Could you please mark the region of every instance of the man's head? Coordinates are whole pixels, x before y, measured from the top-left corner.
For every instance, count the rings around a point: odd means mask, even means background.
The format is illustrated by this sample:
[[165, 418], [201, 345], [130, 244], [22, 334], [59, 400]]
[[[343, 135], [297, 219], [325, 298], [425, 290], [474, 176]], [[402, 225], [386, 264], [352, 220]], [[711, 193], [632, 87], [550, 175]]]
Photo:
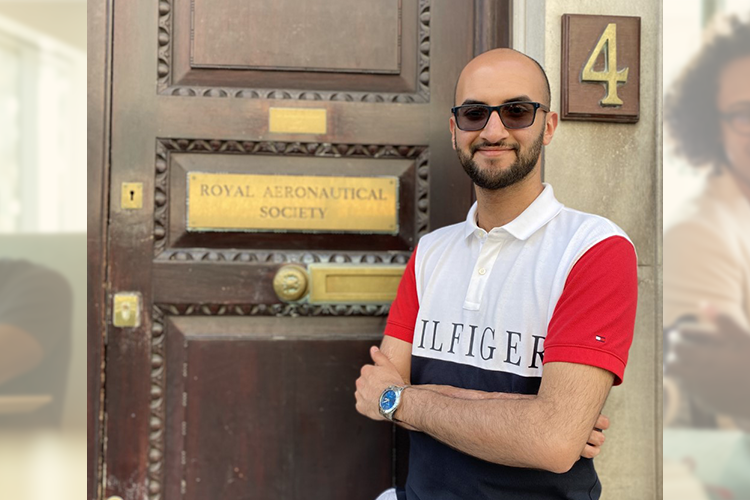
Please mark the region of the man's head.
[[[450, 123], [453, 145], [464, 168], [476, 185], [486, 190], [496, 190], [510, 186], [526, 178], [533, 172], [538, 170], [541, 148], [551, 141], [557, 124], [557, 113], [535, 109], [535, 116], [531, 127], [511, 129], [506, 127], [497, 112], [492, 112], [484, 128], [476, 131], [461, 130], [457, 125], [455, 117], [451, 116]], [[456, 105], [479, 104], [496, 106], [512, 102], [536, 102], [548, 107], [550, 102], [549, 84], [543, 70], [536, 61], [512, 49], [496, 49], [479, 55], [466, 65], [457, 81], [455, 95]]]
[[750, 89], [747, 83], [750, 78], [750, 21], [733, 18], [718, 19], [708, 36], [708, 42], [676, 82], [665, 100], [665, 120], [677, 146], [677, 152], [695, 166], [728, 166], [743, 178], [750, 181], [750, 137], [747, 133], [748, 123], [750, 119]]

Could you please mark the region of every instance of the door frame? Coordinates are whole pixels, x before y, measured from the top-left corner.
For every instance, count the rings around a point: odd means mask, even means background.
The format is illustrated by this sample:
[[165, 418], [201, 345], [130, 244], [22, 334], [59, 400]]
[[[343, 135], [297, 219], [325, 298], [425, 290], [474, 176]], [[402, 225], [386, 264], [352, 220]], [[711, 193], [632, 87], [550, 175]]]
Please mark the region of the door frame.
[[106, 331], [106, 274], [107, 248], [106, 241], [109, 200], [109, 175], [112, 23], [113, 0], [101, 0], [89, 4], [87, 11], [87, 61], [88, 65], [87, 86], [87, 185], [87, 285], [88, 293], [87, 328], [87, 499], [95, 500], [101, 497], [103, 448], [102, 421], [104, 417], [103, 406], [104, 351]]

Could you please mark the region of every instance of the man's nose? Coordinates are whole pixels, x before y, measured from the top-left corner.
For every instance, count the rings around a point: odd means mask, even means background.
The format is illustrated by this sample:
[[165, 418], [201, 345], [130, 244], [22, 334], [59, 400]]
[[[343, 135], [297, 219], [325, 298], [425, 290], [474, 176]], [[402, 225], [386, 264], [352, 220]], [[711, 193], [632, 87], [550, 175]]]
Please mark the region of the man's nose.
[[493, 110], [491, 113], [488, 121], [481, 133], [480, 137], [490, 143], [496, 143], [510, 136], [509, 132], [503, 124], [498, 112]]

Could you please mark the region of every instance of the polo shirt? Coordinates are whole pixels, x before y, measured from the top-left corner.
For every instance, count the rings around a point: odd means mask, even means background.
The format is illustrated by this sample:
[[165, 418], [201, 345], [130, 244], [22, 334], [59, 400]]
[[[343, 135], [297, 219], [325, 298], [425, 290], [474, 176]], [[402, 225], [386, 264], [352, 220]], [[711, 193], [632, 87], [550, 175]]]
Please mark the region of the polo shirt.
[[[441, 228], [421, 238], [408, 264], [390, 312], [385, 334], [412, 343], [411, 384], [437, 384], [491, 392], [538, 394], [544, 364], [553, 361], [580, 363], [599, 367], [615, 374], [615, 386], [621, 384], [633, 335], [637, 297], [637, 259], [634, 246], [622, 229], [607, 219], [567, 208], [555, 198], [552, 187], [546, 183], [542, 192], [526, 210], [510, 223], [487, 232], [476, 225], [476, 202], [464, 222]], [[405, 493], [410, 500], [503, 498], [528, 500], [553, 498], [590, 499], [599, 497], [601, 486], [591, 460], [581, 459], [565, 474], [502, 466], [472, 457], [442, 444], [425, 433], [411, 432], [409, 472]]]

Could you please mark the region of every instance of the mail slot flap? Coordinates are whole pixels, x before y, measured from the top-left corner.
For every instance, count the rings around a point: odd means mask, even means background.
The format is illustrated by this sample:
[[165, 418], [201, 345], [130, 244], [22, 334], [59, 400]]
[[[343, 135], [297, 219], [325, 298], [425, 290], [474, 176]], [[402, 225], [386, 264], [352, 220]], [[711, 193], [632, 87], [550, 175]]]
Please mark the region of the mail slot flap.
[[309, 303], [314, 304], [390, 304], [395, 298], [400, 281], [405, 269], [405, 265], [389, 265], [367, 266], [348, 264], [333, 265], [329, 264], [310, 264], [308, 268], [310, 279], [310, 288]]

